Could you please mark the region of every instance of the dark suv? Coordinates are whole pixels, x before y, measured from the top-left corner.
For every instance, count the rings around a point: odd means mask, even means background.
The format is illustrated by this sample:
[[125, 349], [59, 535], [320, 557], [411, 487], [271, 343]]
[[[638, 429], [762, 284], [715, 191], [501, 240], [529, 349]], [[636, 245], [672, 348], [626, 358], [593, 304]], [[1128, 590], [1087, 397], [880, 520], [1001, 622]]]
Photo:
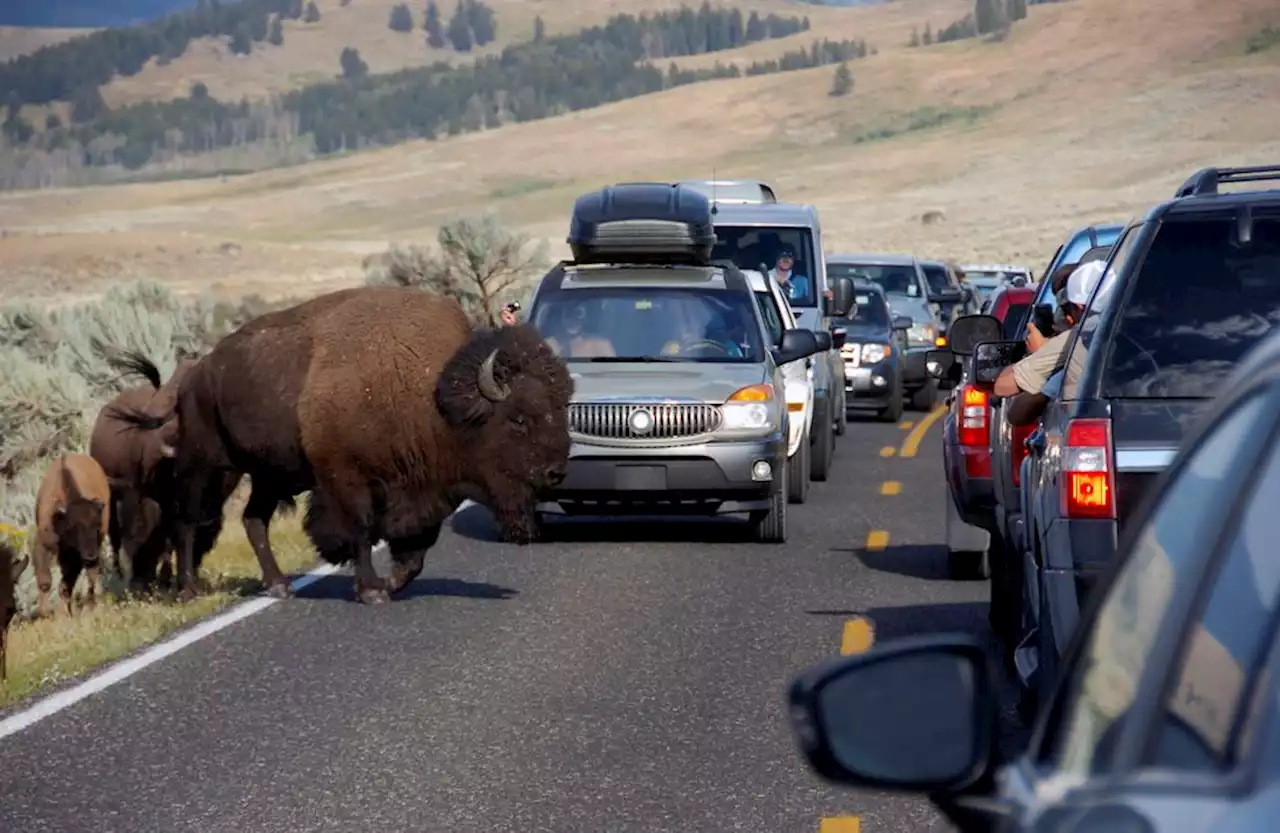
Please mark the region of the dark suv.
[[1219, 193], [1219, 183], [1280, 181], [1280, 167], [1203, 170], [1193, 175], [1175, 195], [1126, 227], [1107, 259], [1107, 268], [1067, 349], [1064, 369], [1051, 377], [1043, 392], [1050, 397], [1038, 429], [1028, 440], [1023, 476], [1025, 626], [1017, 655], [1018, 673], [1030, 692], [1052, 685], [1063, 650], [1076, 627], [1079, 611], [1143, 497], [1170, 462], [1187, 429], [1243, 355], [1280, 321], [1280, 189]]

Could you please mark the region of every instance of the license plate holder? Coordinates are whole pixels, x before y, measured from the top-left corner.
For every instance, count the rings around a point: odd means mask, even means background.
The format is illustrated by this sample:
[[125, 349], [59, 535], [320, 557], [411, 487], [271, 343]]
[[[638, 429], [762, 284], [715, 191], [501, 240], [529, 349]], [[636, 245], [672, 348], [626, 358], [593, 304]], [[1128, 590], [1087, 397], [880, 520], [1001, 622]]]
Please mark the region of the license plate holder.
[[618, 465], [615, 469], [615, 488], [619, 490], [638, 491], [662, 491], [667, 489], [666, 467], [658, 465]]

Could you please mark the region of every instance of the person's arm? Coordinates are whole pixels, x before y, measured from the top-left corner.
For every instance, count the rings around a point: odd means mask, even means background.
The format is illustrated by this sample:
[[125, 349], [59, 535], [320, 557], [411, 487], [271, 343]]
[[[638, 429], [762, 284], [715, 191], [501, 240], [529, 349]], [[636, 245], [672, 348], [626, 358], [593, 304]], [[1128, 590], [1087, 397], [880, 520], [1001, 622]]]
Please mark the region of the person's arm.
[[993, 390], [994, 394], [1001, 397], [1012, 397], [1022, 392], [1014, 375], [1014, 369], [1015, 365], [1011, 365], [1004, 368], [999, 375], [994, 383]]

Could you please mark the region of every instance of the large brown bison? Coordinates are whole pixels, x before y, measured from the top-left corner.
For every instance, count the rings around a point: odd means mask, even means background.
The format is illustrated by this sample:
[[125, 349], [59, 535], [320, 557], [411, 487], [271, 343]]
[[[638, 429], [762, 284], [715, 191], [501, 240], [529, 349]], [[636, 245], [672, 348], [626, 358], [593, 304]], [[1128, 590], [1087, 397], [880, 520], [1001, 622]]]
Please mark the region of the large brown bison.
[[38, 588], [38, 609], [41, 616], [50, 615], [49, 596], [52, 585], [52, 564], [56, 557], [61, 571], [60, 594], [64, 611], [70, 615], [73, 589], [82, 570], [88, 575], [86, 605], [95, 606], [99, 575], [101, 546], [108, 533], [110, 490], [105, 473], [95, 459], [83, 454], [65, 454], [52, 460], [37, 491], [36, 506], [37, 531], [32, 560]]
[[6, 659], [7, 637], [8, 625], [17, 612], [17, 605], [15, 589], [19, 577], [28, 563], [27, 557], [19, 558], [15, 550], [6, 542], [0, 542], [0, 684], [7, 680]]
[[[159, 369], [146, 356], [126, 350], [113, 356], [112, 363], [123, 370], [143, 377], [149, 383], [123, 391], [101, 410], [95, 422], [90, 442], [90, 454], [105, 470], [111, 489], [111, 516], [109, 539], [118, 564], [126, 554], [130, 569], [130, 587], [137, 592], [147, 591], [155, 581], [157, 566], [161, 566], [160, 583], [166, 586], [171, 580], [172, 535], [162, 505], [173, 494], [173, 449], [158, 432], [139, 432], [117, 415], [121, 409], [166, 412], [173, 408], [180, 382], [197, 362], [190, 358], [182, 361], [168, 380], [162, 383]], [[222, 527], [222, 511], [203, 521], [197, 529], [195, 560], [197, 569], [204, 555], [214, 546]], [[226, 473], [222, 482], [223, 504], [241, 480], [239, 473]]]
[[[289, 586], [269, 547], [267, 528], [278, 500], [311, 490], [305, 527], [320, 556], [332, 563], [356, 562], [356, 598], [371, 603], [384, 601], [416, 577], [445, 520], [464, 498], [472, 497], [491, 507], [508, 541], [527, 542], [534, 536], [534, 495], [564, 478], [569, 446], [566, 411], [573, 387], [567, 368], [530, 326], [473, 331], [456, 301], [410, 289], [365, 286], [330, 293], [288, 309], [262, 315], [223, 339], [181, 382], [175, 408], [166, 412], [117, 410], [120, 417], [153, 432], [175, 448], [176, 498], [180, 582], [185, 599], [193, 595], [192, 523], [207, 514], [217, 498], [216, 477], [223, 471], [248, 473], [253, 489], [244, 514], [245, 527], [271, 593], [287, 596]], [[372, 544], [386, 539], [394, 561], [390, 581], [377, 578], [372, 565]]]

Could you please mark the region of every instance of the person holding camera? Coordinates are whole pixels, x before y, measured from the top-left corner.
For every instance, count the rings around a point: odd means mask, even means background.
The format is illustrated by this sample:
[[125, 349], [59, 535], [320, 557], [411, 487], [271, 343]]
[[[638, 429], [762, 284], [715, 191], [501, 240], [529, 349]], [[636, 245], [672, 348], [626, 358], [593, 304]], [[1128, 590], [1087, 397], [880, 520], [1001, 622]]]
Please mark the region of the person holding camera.
[[522, 306], [517, 302], [512, 302], [505, 305], [500, 312], [500, 316], [501, 323], [505, 326], [515, 326], [520, 322], [517, 314]]
[[[1028, 355], [1003, 370], [994, 384], [994, 394], [1003, 397], [1012, 397], [1022, 393], [1041, 394], [1047, 380], [1065, 365], [1065, 350], [1074, 329], [1083, 316], [1085, 306], [1105, 271], [1105, 261], [1096, 260], [1080, 265], [1074, 264], [1060, 267], [1051, 278], [1058, 307], [1050, 333], [1044, 331], [1049, 324], [1033, 315], [1028, 325], [1025, 343]], [[1082, 362], [1082, 357], [1072, 364]]]

